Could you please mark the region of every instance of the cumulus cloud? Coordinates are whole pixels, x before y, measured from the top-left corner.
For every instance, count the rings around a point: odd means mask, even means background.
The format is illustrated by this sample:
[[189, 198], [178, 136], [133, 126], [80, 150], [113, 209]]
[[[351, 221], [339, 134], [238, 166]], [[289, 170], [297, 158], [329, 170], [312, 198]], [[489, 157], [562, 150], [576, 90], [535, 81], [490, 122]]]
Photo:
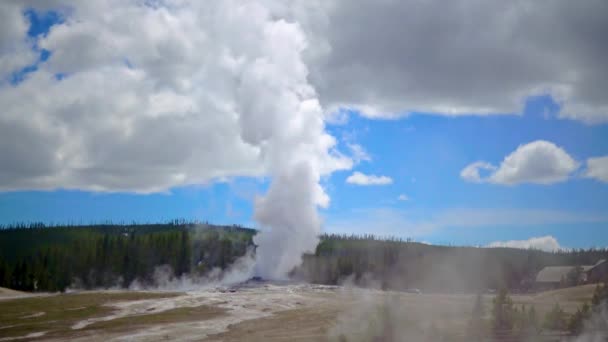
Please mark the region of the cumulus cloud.
[[[572, 158], [565, 150], [548, 141], [538, 140], [527, 144], [521, 145], [513, 152], [505, 157], [499, 167], [494, 166], [489, 163], [482, 161], [475, 162], [467, 166], [461, 171], [460, 175], [464, 180], [477, 183], [486, 182], [505, 185], [513, 185], [523, 183], [550, 184], [566, 180], [572, 172], [578, 169], [579, 163]], [[486, 177], [482, 177], [479, 172], [481, 169], [492, 171], [490, 175]]]
[[355, 172], [346, 179], [346, 183], [365, 186], [376, 185], [385, 185], [392, 184], [393, 180], [389, 177], [385, 176], [367, 175], [357, 171]]
[[361, 145], [353, 143], [347, 143], [347, 146], [350, 151], [351, 157], [356, 164], [360, 163], [364, 161], [368, 162], [372, 160], [371, 157], [367, 152]]
[[552, 236], [543, 236], [541, 237], [533, 237], [529, 239], [525, 240], [520, 240], [498, 241], [488, 244], [488, 247], [502, 247], [524, 249], [533, 249], [545, 251], [556, 251], [562, 249], [562, 248], [556, 238]]
[[25, 38], [29, 25], [19, 6], [9, 2], [5, 1], [0, 4], [0, 82], [6, 80], [14, 72], [33, 63], [38, 58], [37, 54], [33, 51], [31, 42]]
[[397, 199], [400, 201], [409, 201], [410, 198], [406, 195], [404, 194], [400, 194]]
[[471, 164], [467, 166], [462, 170], [460, 174], [461, 178], [467, 181], [471, 182], [480, 183], [484, 181], [480, 175], [480, 170], [494, 170], [497, 168], [487, 162], [479, 161]]
[[[302, 253], [315, 250], [321, 224], [315, 209], [329, 205], [329, 198], [319, 183], [321, 177], [339, 169], [351, 169], [353, 161], [335, 149], [336, 139], [325, 131], [324, 113], [313, 85], [308, 81], [309, 69], [304, 60], [304, 52], [309, 44], [306, 32], [300, 24], [281, 15], [282, 7], [272, 1], [149, 2], [55, 0], [47, 7], [63, 11], [64, 21], [51, 27], [49, 33], [34, 40], [37, 47], [50, 51], [50, 57], [19, 84], [0, 84], [0, 161], [0, 190], [73, 188], [100, 191], [123, 191], [148, 192], [163, 191], [179, 185], [197, 184], [233, 176], [271, 176], [269, 192], [255, 199], [255, 218], [262, 229], [256, 237], [256, 272], [263, 277], [282, 278], [300, 262]], [[11, 2], [2, 3], [1, 16], [7, 14], [11, 22], [0, 25], [12, 28], [0, 34], [1, 67], [3, 72], [16, 66], [5, 67], [4, 56], [15, 56], [19, 46], [16, 42], [28, 40], [22, 14], [26, 7], [43, 10], [41, 3]]]
[[[0, 87], [0, 138], [3, 167], [0, 173], [0, 190], [72, 188], [91, 190], [152, 192], [229, 176], [257, 176], [269, 174], [265, 137], [284, 122], [285, 112], [273, 110], [274, 90], [288, 88], [303, 99], [317, 101], [325, 114], [338, 107], [357, 107], [367, 116], [394, 117], [414, 111], [453, 115], [510, 113], [519, 111], [527, 95], [550, 93], [562, 105], [561, 116], [593, 123], [607, 121], [607, 69], [603, 66], [607, 46], [601, 42], [608, 29], [606, 1], [533, 3], [521, 0], [505, 3], [470, 0], [458, 3], [383, 0], [379, 3], [357, 3], [350, 1], [214, 1], [203, 4], [186, 1], [145, 2], [56, 0], [52, 1], [3, 1], [0, 5], [0, 76], [4, 80], [14, 72], [35, 62], [38, 55], [31, 46], [48, 49], [52, 56], [15, 88], [5, 82]], [[51, 28], [47, 36], [32, 39], [27, 37], [28, 22], [23, 9], [63, 11], [64, 22]], [[330, 153], [320, 164], [325, 173], [349, 164], [334, 150], [332, 138], [320, 140]], [[353, 158], [360, 162], [370, 159], [364, 150], [351, 146]], [[267, 80], [265, 87], [250, 87], [261, 80], [260, 74]], [[282, 41], [290, 41], [291, 50], [281, 48]], [[286, 109], [287, 98], [278, 99]], [[242, 115], [246, 109], [255, 114]]]
[[585, 177], [592, 178], [608, 183], [608, 155], [603, 157], [599, 157], [591, 158], [587, 159], [587, 168], [584, 174]]
[[400, 1], [361, 2], [345, 0], [337, 0], [325, 5], [325, 16], [318, 16], [312, 33], [320, 37], [316, 42], [320, 53], [313, 54], [312, 80], [317, 85], [322, 102], [329, 108], [343, 107], [361, 109], [364, 116], [380, 118], [398, 117], [413, 112], [434, 113], [448, 115], [521, 113], [526, 97], [549, 93], [561, 106], [560, 117], [593, 123], [608, 122], [608, 97], [604, 96], [608, 85], [608, 71], [604, 62], [608, 46], [602, 42], [608, 31], [608, 2], [600, 0], [587, 1], [583, 3], [564, 0], [548, 2], [512, 1], [507, 2], [471, 0], [455, 2], [406, 0]]
[[[281, 149], [312, 161], [315, 174], [326, 174], [336, 169], [349, 168], [352, 162], [334, 149], [335, 139], [324, 132], [322, 111], [313, 86], [306, 80], [308, 73], [302, 54], [308, 44], [305, 33], [298, 23], [290, 23], [275, 15], [272, 3], [222, 1], [204, 5], [193, 2], [169, 2], [148, 6], [138, 2], [102, 1], [75, 2], [58, 0], [52, 3], [2, 2], [0, 12], [8, 20], [0, 20], [0, 74], [5, 75], [35, 61], [21, 52], [32, 53], [33, 38], [27, 38], [28, 23], [22, 11], [29, 7], [43, 11], [49, 9], [64, 11], [65, 21], [52, 27], [47, 35], [36, 39], [36, 45], [50, 51], [51, 57], [17, 85], [0, 84], [0, 158], [4, 161], [0, 176], [0, 190], [73, 188], [97, 191], [133, 191], [142, 193], [164, 191], [175, 186], [203, 183], [224, 177], [270, 175], [276, 164], [284, 161], [272, 145], [277, 132], [294, 137], [282, 139]], [[55, 78], [58, 73], [66, 76], [60, 80]]]

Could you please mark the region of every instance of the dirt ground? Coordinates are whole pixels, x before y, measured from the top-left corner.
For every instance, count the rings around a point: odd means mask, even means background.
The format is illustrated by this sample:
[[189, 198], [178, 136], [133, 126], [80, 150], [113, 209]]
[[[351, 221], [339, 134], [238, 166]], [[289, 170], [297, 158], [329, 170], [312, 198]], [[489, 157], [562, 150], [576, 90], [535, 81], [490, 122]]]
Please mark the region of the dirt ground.
[[0, 300], [6, 299], [10, 299], [29, 296], [26, 292], [24, 292], [18, 291], [2, 287], [0, 287]]
[[[226, 332], [208, 337], [212, 341], [373, 341], [375, 336], [382, 336], [384, 332], [390, 329], [393, 333], [390, 340], [403, 341], [413, 341], [428, 340], [429, 332], [434, 331], [441, 335], [449, 335], [458, 340], [466, 339], [465, 334], [476, 296], [461, 294], [415, 294], [355, 289], [337, 289], [331, 295], [327, 295], [325, 300], [314, 306], [278, 312], [269, 317], [246, 321], [229, 327]], [[582, 303], [591, 299], [594, 286], [581, 287], [548, 292], [534, 295], [520, 295], [512, 297], [516, 306], [534, 306], [541, 319], [557, 302], [567, 313], [573, 313]], [[487, 295], [482, 297], [486, 315], [489, 319], [493, 296]]]
[[[399, 340], [418, 340], [419, 336], [433, 332], [448, 333], [452, 336], [463, 336], [473, 307], [475, 296], [463, 294], [419, 294], [304, 284], [267, 284], [263, 283], [235, 288], [215, 287], [180, 293], [128, 292], [104, 291], [39, 297], [7, 299], [0, 301], [0, 341], [24, 340], [49, 341], [156, 341], [169, 340], [192, 341], [369, 341], [382, 332], [391, 331], [392, 336], [399, 336]], [[534, 305], [541, 318], [557, 301], [567, 312], [573, 312], [582, 302], [591, 298], [593, 287], [589, 286], [532, 295], [512, 296], [516, 305]], [[482, 297], [488, 316], [493, 296]]]

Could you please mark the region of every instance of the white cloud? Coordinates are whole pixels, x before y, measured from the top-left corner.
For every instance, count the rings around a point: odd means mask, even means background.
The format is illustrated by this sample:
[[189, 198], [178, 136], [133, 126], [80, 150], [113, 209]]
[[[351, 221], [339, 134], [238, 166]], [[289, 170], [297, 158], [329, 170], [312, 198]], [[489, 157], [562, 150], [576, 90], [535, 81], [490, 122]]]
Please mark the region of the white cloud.
[[397, 199], [400, 201], [409, 201], [409, 197], [408, 196], [404, 194], [400, 194]]
[[484, 181], [480, 175], [480, 170], [495, 170], [496, 167], [486, 162], [480, 161], [471, 164], [467, 166], [462, 170], [460, 174], [461, 178], [467, 181], [471, 182], [480, 183]]
[[[0, 159], [4, 161], [0, 176], [0, 190], [72, 188], [108, 191], [160, 192], [179, 185], [204, 183], [222, 177], [267, 175], [270, 166], [268, 138], [271, 132], [296, 133], [294, 140], [302, 141], [323, 135], [304, 150], [315, 155], [321, 174], [350, 167], [353, 163], [335, 150], [335, 140], [323, 130], [324, 116], [311, 115], [291, 116], [292, 111], [324, 111], [342, 105], [361, 108], [369, 115], [394, 117], [413, 111], [453, 115], [468, 114], [492, 114], [518, 111], [528, 95], [551, 93], [561, 102], [561, 116], [592, 122], [608, 121], [607, 101], [602, 90], [607, 88], [608, 72], [603, 63], [606, 45], [597, 40], [606, 29], [604, 2], [582, 5], [562, 0], [543, 5], [541, 18], [536, 4], [509, 3], [500, 5], [470, 0], [458, 5], [435, 2], [388, 1], [381, 5], [340, 0], [298, 2], [269, 0], [192, 2], [186, 1], [161, 1], [149, 6], [140, 2], [55, 0], [51, 2], [7, 1], [0, 3], [0, 78], [34, 62], [38, 54], [30, 48], [35, 44], [52, 52], [50, 58], [16, 87], [0, 84]], [[26, 37], [28, 22], [21, 13], [29, 7], [64, 11], [65, 23], [53, 26], [47, 36], [34, 41]], [[353, 156], [358, 162], [369, 160], [368, 154], [354, 146]], [[57, 72], [67, 76], [61, 81], [54, 79]], [[370, 23], [363, 29], [359, 17]], [[300, 128], [315, 126], [308, 134]], [[578, 18], [588, 18], [579, 26]]]
[[[330, 199], [320, 184], [321, 177], [339, 169], [351, 169], [352, 161], [335, 149], [336, 139], [325, 131], [324, 113], [315, 88], [309, 81], [309, 68], [304, 59], [309, 42], [303, 26], [276, 13], [280, 4], [270, 1], [95, 1], [55, 0], [56, 9], [65, 11], [65, 20], [32, 43], [50, 52], [50, 57], [18, 84], [0, 84], [0, 190], [72, 188], [99, 191], [156, 192], [182, 185], [203, 183], [232, 176], [271, 176], [269, 192], [255, 199], [255, 220], [263, 229], [254, 238], [256, 245], [256, 274], [268, 278], [282, 278], [300, 262], [303, 253], [314, 251], [320, 230], [317, 206], [327, 207]], [[42, 6], [44, 2], [19, 2], [0, 7], [0, 19], [18, 18], [14, 23], [0, 23], [0, 78], [8, 67], [4, 60], [18, 55], [19, 44], [13, 49], [14, 42], [28, 41], [20, 19], [25, 8]]]
[[353, 143], [347, 143], [347, 146], [350, 151], [351, 157], [351, 158], [355, 164], [358, 164], [364, 161], [368, 162], [372, 160], [370, 155], [367, 152], [361, 145]]
[[[550, 184], [566, 180], [580, 165], [563, 149], [550, 142], [542, 140], [538, 140], [527, 144], [521, 145], [512, 153], [505, 157], [500, 166], [496, 167], [486, 162], [481, 161], [475, 162], [467, 166], [462, 170], [460, 175], [464, 180], [472, 182], [487, 182], [505, 185], [512, 185], [523, 183]], [[489, 176], [485, 177], [480, 176], [479, 171], [481, 169], [493, 171]]]
[[601, 157], [591, 158], [587, 159], [587, 168], [584, 174], [585, 177], [592, 178], [599, 180], [603, 182], [608, 182], [608, 156], [603, 156], [605, 157]]
[[360, 109], [363, 115], [373, 118], [393, 118], [416, 112], [450, 115], [485, 115], [522, 112], [526, 97], [549, 94], [561, 105], [560, 117], [593, 123], [608, 122], [608, 97], [604, 96], [608, 85], [608, 70], [604, 62], [608, 49], [602, 40], [608, 30], [608, 24], [604, 14], [608, 12], [608, 3], [604, 1], [578, 2], [559, 0], [548, 3], [523, 0], [504, 2], [469, 0], [456, 2], [407, 0], [399, 1], [367, 2], [337, 0], [326, 3], [326, 10], [307, 17], [311, 33], [317, 36], [311, 76], [318, 89], [322, 102], [328, 108], [346, 107]]
[[26, 19], [22, 14], [20, 7], [13, 3], [6, 1], [0, 2], [0, 86], [5, 79], [9, 78], [11, 73], [31, 64], [36, 60], [38, 56], [32, 49], [32, 45], [25, 37], [29, 25]]
[[346, 183], [365, 186], [374, 185], [385, 185], [392, 184], [393, 180], [389, 177], [385, 176], [369, 175], [364, 174], [360, 172], [355, 172], [346, 179]]
[[[51, 51], [50, 58], [18, 85], [0, 85], [0, 161], [0, 190], [71, 188], [98, 191], [132, 191], [146, 193], [166, 190], [176, 186], [203, 183], [226, 177], [267, 175], [280, 164], [312, 163], [315, 174], [326, 174], [338, 169], [349, 169], [353, 162], [335, 150], [335, 139], [325, 132], [322, 109], [317, 100], [314, 88], [307, 80], [308, 69], [301, 56], [309, 43], [299, 24], [287, 22], [274, 14], [271, 4], [254, 1], [243, 4], [233, 1], [201, 2], [164, 2], [150, 7], [137, 2], [103, 1], [72, 2], [59, 0], [54, 3], [59, 10], [66, 9], [65, 22], [52, 27], [47, 35], [38, 39], [38, 45]], [[0, 76], [17, 69], [23, 65], [8, 65], [7, 59], [16, 58], [23, 64], [33, 62], [19, 54], [26, 40], [27, 23], [22, 13], [26, 6], [44, 6], [37, 2], [2, 2], [0, 16], [7, 15], [7, 20], [0, 20]], [[58, 72], [67, 75], [61, 81], [54, 78]], [[327, 203], [326, 196], [319, 193], [318, 200]]]
[[527, 240], [520, 240], [498, 241], [488, 244], [488, 247], [502, 247], [524, 249], [533, 249], [545, 251], [557, 251], [563, 248], [562, 247], [554, 236], [543, 236], [541, 237], [533, 237]]

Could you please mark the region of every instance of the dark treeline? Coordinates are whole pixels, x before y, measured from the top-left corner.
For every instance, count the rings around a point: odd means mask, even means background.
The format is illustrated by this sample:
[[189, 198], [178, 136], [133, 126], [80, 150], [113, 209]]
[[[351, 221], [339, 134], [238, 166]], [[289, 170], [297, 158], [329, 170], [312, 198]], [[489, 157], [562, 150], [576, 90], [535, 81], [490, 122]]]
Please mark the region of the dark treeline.
[[0, 230], [0, 286], [27, 291], [63, 291], [71, 285], [85, 288], [108, 287], [128, 287], [135, 278], [144, 284], [151, 283], [155, 267], [162, 265], [170, 265], [176, 276], [193, 273], [203, 274], [215, 267], [224, 268], [246, 252], [248, 246], [252, 245], [254, 230], [233, 226], [212, 226], [204, 224], [177, 221], [164, 224], [129, 225], [59, 226], [50, 227], [39, 224], [5, 227]]
[[[29, 291], [62, 291], [71, 286], [90, 288], [119, 286], [126, 287], [135, 279], [144, 284], [152, 284], [155, 267], [168, 264], [176, 275], [202, 275], [216, 267], [224, 269], [253, 246], [252, 238], [256, 230], [234, 226], [217, 226], [195, 222], [173, 221], [165, 224], [107, 224], [84, 226], [46, 226], [42, 224], [5, 226], [0, 228], [0, 286]], [[303, 264], [292, 273], [294, 277], [315, 283], [336, 284], [349, 279], [357, 284], [395, 289], [418, 288], [427, 291], [476, 291], [507, 287], [513, 291], [529, 289], [538, 270], [546, 266], [595, 264], [598, 260], [608, 257], [608, 251], [596, 249], [550, 252], [504, 248], [490, 248], [434, 246], [398, 239], [378, 239], [372, 236], [355, 236], [323, 235], [314, 255], [305, 255]]]
[[335, 284], [345, 280], [351, 274], [350, 280], [363, 285], [369, 284], [385, 288], [398, 289], [418, 288], [428, 291], [455, 291], [474, 292], [505, 287], [515, 291], [527, 291], [531, 289], [537, 272], [546, 266], [569, 265], [594, 265], [598, 260], [607, 258], [608, 251], [604, 249], [575, 250], [551, 252], [505, 248], [456, 247], [429, 245], [406, 240], [394, 239], [379, 240], [371, 236], [355, 236], [325, 235], [317, 248], [315, 255], [306, 256], [303, 264], [296, 272], [300, 277], [316, 283]]

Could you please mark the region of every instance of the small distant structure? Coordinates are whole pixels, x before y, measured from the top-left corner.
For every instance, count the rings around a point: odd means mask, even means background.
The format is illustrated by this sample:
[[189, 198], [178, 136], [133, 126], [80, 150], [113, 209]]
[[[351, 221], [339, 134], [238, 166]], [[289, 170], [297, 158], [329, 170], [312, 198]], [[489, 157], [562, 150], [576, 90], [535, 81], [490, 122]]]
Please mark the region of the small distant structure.
[[573, 281], [578, 284], [596, 283], [608, 278], [608, 263], [604, 258], [593, 265], [575, 266], [551, 266], [543, 268], [537, 275], [535, 281], [537, 290], [545, 290], [556, 289], [562, 287], [567, 286], [568, 281], [572, 281], [571, 277], [574, 275], [579, 278]]

